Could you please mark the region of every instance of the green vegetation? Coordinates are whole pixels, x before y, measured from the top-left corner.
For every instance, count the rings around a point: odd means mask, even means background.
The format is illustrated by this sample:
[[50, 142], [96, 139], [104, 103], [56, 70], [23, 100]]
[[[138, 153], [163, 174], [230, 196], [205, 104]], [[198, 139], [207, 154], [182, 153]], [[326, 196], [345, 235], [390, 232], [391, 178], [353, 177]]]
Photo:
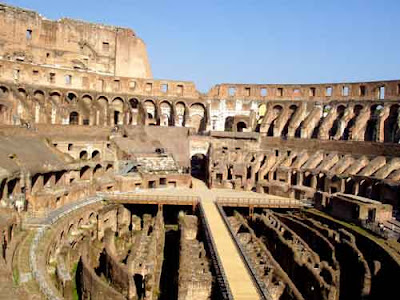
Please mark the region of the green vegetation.
[[73, 276], [73, 280], [72, 295], [72, 299], [75, 300], [79, 300], [79, 297], [76, 284], [76, 273], [78, 266], [78, 262], [76, 262], [73, 266], [71, 271]]
[[20, 282], [19, 271], [17, 268], [14, 268], [13, 271], [13, 281], [14, 285], [19, 285]]

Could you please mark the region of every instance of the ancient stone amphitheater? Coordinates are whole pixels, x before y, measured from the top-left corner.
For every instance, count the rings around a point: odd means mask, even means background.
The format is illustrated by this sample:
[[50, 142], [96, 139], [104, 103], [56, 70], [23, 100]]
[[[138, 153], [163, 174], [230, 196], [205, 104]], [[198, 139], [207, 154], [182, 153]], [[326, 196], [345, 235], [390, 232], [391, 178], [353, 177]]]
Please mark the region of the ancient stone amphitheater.
[[309, 84], [218, 84], [205, 94], [197, 91], [193, 82], [153, 79], [144, 42], [130, 29], [90, 23], [68, 19], [48, 20], [35, 12], [0, 4], [0, 299], [330, 299], [398, 299], [397, 283], [400, 277], [400, 253], [398, 217], [400, 173], [400, 80], [373, 82]]

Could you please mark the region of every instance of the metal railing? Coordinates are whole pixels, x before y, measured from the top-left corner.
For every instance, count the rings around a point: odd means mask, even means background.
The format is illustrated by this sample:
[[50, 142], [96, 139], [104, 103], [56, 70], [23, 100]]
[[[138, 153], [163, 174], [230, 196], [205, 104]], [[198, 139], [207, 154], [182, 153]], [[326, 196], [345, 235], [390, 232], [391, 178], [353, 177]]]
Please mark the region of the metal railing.
[[260, 280], [249, 259], [245, 253], [245, 251], [243, 248], [232, 230], [226, 215], [221, 206], [217, 202], [216, 204], [217, 208], [234, 242], [242, 260], [251, 276], [253, 282], [257, 289], [257, 291], [261, 299], [269, 300], [273, 299], [266, 288], [264, 283]]
[[196, 196], [174, 196], [160, 195], [138, 194], [133, 194], [111, 193], [102, 193], [103, 198], [106, 200], [118, 202], [131, 202], [131, 201], [139, 203], [144, 203], [177, 204], [195, 205], [200, 202], [200, 198]]
[[248, 207], [248, 206], [261, 207], [287, 208], [296, 207], [310, 206], [311, 202], [307, 201], [288, 198], [275, 198], [271, 197], [265, 198], [231, 197], [217, 197], [216, 202], [222, 206], [241, 206]]
[[214, 267], [216, 278], [221, 294], [222, 299], [230, 300], [234, 299], [231, 290], [223, 268], [221, 260], [217, 251], [216, 245], [214, 240], [211, 234], [211, 230], [203, 208], [201, 204], [199, 206], [199, 212], [202, 222], [203, 229], [205, 234], [205, 238], [209, 248], [210, 252], [211, 259]]

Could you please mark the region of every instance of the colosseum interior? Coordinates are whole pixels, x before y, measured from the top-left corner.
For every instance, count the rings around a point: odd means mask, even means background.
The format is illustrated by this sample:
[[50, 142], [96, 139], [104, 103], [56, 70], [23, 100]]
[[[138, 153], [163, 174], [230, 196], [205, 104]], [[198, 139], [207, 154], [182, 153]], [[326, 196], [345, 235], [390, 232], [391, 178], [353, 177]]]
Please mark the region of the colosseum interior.
[[318, 300], [397, 299], [397, 283], [400, 276], [400, 217], [397, 213], [400, 205], [400, 80], [368, 82], [301, 84], [217, 84], [206, 93], [198, 92], [193, 82], [153, 79], [145, 44], [132, 29], [90, 23], [64, 18], [53, 22], [35, 12], [0, 3], [0, 299], [205, 299], [313, 299]]

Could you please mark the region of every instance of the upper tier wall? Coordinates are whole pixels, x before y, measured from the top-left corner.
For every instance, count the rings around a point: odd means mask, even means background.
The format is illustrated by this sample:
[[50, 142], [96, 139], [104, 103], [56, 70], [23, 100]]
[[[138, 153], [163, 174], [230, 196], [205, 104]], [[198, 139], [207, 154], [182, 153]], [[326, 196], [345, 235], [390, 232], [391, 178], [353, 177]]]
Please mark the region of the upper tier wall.
[[96, 24], [64, 18], [56, 21], [49, 20], [41, 16], [36, 12], [0, 4], [0, 57], [16, 61], [24, 61], [36, 64], [52, 65], [67, 68], [75, 68], [107, 73], [118, 76], [148, 78], [152, 77], [145, 44], [131, 29]]
[[290, 101], [297, 100], [322, 101], [343, 100], [398, 100], [400, 97], [400, 80], [392, 80], [388, 81], [361, 82], [353, 83], [334, 83], [312, 84], [219, 84], [212, 87], [208, 94], [208, 98], [219, 99], [232, 99], [271, 100], [286, 100]]
[[50, 88], [55, 90], [59, 88], [67, 89], [93, 91], [100, 93], [112, 93], [162, 97], [171, 96], [178, 96], [186, 98], [195, 98], [200, 97], [193, 82], [184, 81], [160, 80], [115, 76], [84, 71], [82, 70], [73, 70], [48, 66], [40, 66], [24, 62], [14, 62], [0, 59], [0, 81], [5, 82], [5, 81], [16, 84], [26, 84]]

